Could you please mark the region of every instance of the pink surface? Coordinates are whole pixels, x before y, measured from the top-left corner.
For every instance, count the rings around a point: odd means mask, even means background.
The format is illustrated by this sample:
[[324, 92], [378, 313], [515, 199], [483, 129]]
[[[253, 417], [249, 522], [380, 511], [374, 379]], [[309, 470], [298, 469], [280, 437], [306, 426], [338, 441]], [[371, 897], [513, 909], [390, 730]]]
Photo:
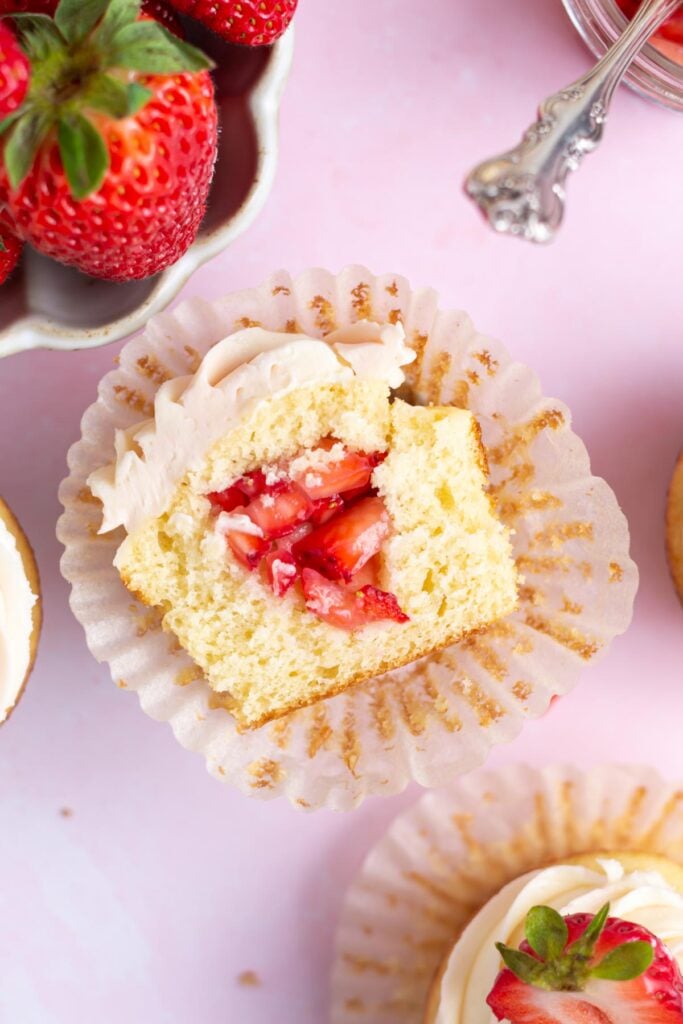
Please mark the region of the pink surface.
[[[556, 0], [433, 0], [428, 6], [409, 0], [301, 0], [294, 73], [284, 102], [282, 159], [274, 194], [256, 226], [229, 251], [195, 276], [183, 294], [213, 296], [260, 280], [280, 265], [296, 271], [317, 263], [335, 270], [354, 260], [439, 288], [444, 305], [465, 307], [483, 330], [501, 337], [516, 357], [538, 369], [546, 393], [568, 401], [597, 471], [610, 481], [630, 519], [642, 581], [633, 627], [574, 692], [489, 763], [624, 760], [649, 761], [670, 777], [682, 776], [683, 618], [667, 576], [663, 547], [664, 492], [683, 433], [680, 255], [683, 121], [624, 92], [618, 97], [605, 145], [571, 184], [570, 217], [558, 243], [541, 250], [488, 233], [459, 191], [462, 176], [477, 159], [515, 140], [539, 98], [583, 71], [589, 60]], [[23, 703], [0, 735], [0, 1022], [15, 1024], [79, 1024], [85, 1022], [323, 1024], [335, 922], [344, 887], [374, 839], [418, 790], [388, 801], [371, 800], [352, 816], [301, 815], [282, 802], [262, 805], [210, 780], [200, 758], [181, 750], [167, 729], [149, 720], [92, 659], [67, 605], [54, 530], [67, 447], [77, 438], [79, 419], [118, 350], [114, 347], [86, 353], [29, 353], [0, 363], [0, 492], [16, 509], [35, 546], [43, 577], [46, 622], [38, 663]], [[261, 987], [239, 985], [238, 974], [257, 971]]]

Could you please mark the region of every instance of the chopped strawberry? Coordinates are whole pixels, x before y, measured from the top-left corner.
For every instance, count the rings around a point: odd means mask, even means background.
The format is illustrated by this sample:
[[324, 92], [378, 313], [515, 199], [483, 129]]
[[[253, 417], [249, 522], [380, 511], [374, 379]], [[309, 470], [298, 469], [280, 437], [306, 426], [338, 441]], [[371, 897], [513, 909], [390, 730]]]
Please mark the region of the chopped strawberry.
[[227, 542], [236, 559], [246, 568], [250, 571], [254, 571], [268, 551], [269, 547], [268, 541], [264, 538], [253, 535], [255, 534], [232, 531], [226, 535]]
[[344, 501], [338, 494], [330, 497], [314, 500], [313, 509], [310, 516], [311, 523], [315, 525], [322, 525], [327, 522], [344, 507]]
[[389, 619], [399, 622], [405, 622], [409, 619], [400, 608], [395, 597], [372, 586], [367, 586], [356, 592], [326, 578], [313, 569], [304, 568], [302, 574], [303, 589], [307, 609], [321, 619], [339, 628], [352, 630], [373, 622]]
[[288, 551], [274, 550], [265, 557], [265, 563], [266, 578], [276, 597], [282, 597], [294, 585], [299, 574], [299, 567], [297, 561]]
[[266, 478], [262, 470], [258, 469], [241, 477], [234, 485], [241, 490], [245, 496], [252, 499], [262, 494], [267, 488]]
[[[339, 459], [331, 462], [322, 461], [297, 474], [295, 478], [313, 500], [325, 498], [340, 494], [353, 489], [366, 488], [370, 485], [370, 479], [375, 465], [371, 457], [361, 452], [346, 451], [340, 455]], [[317, 446], [324, 451], [330, 451], [336, 442], [332, 439], [325, 439], [326, 443]]]
[[310, 522], [307, 521], [298, 526], [288, 534], [276, 540], [275, 545], [276, 550], [291, 552], [294, 545], [307, 535], [311, 533], [313, 528]]
[[245, 497], [244, 493], [237, 485], [233, 485], [219, 492], [211, 492], [207, 496], [212, 505], [216, 508], [220, 508], [222, 511], [230, 513], [240, 506], [244, 505]]
[[527, 939], [517, 951], [498, 943], [498, 948], [506, 965], [497, 978], [487, 1001], [496, 1018], [515, 1024], [683, 1024], [683, 980], [676, 961], [663, 942], [645, 928], [616, 918], [608, 918], [608, 904], [597, 915], [575, 914], [564, 918], [546, 906], [531, 909], [526, 922]]
[[354, 576], [351, 582], [347, 585], [349, 589], [356, 591], [368, 586], [377, 587], [379, 578], [379, 555], [376, 555], [365, 564]]
[[271, 540], [284, 536], [309, 518], [314, 505], [303, 489], [295, 482], [286, 482], [283, 487], [273, 491], [267, 490], [251, 501], [247, 508], [247, 514], [261, 529], [266, 539]]
[[310, 534], [294, 546], [293, 552], [303, 565], [317, 570], [330, 579], [341, 579], [347, 582], [380, 550], [383, 541], [389, 533], [389, 517], [382, 500], [377, 497], [368, 497], [341, 512], [326, 524], [318, 527]]

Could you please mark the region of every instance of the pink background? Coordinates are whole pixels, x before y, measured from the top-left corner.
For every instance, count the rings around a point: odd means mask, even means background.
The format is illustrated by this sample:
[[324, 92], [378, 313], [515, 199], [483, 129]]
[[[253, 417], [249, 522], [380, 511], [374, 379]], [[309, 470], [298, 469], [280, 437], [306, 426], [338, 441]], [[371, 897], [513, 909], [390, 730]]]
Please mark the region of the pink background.
[[[212, 296], [260, 281], [274, 269], [364, 262], [377, 272], [395, 271], [440, 290], [444, 304], [468, 309], [481, 329], [502, 338], [516, 357], [538, 369], [546, 393], [568, 401], [597, 471], [610, 481], [632, 523], [634, 553], [643, 574], [633, 627], [574, 692], [489, 763], [624, 760], [651, 762], [669, 776], [683, 776], [683, 616], [668, 579], [663, 549], [664, 493], [683, 433], [683, 350], [680, 273], [682, 121], [624, 92], [618, 97], [604, 147], [572, 182], [569, 218], [559, 242], [544, 250], [495, 236], [483, 227], [459, 189], [470, 165], [516, 138], [541, 97], [583, 71], [589, 60], [557, 0], [301, 0], [294, 69], [283, 107], [281, 164], [274, 193], [255, 228], [188, 284], [183, 294]], [[370, 801], [351, 816], [301, 815], [282, 802], [259, 804], [208, 778], [201, 759], [180, 749], [168, 729], [149, 720], [92, 659], [68, 607], [53, 527], [59, 512], [56, 493], [81, 416], [119, 348], [115, 346], [81, 354], [31, 353], [0, 363], [0, 489], [17, 511], [36, 548], [44, 581], [45, 627], [38, 663], [25, 698], [0, 740], [0, 1021], [13, 1024], [116, 1024], [322, 1023], [325, 1018], [335, 922], [345, 887], [369, 847], [397, 812], [418, 796], [417, 788], [395, 799]], [[261, 987], [241, 986], [236, 978], [246, 969], [258, 972]]]

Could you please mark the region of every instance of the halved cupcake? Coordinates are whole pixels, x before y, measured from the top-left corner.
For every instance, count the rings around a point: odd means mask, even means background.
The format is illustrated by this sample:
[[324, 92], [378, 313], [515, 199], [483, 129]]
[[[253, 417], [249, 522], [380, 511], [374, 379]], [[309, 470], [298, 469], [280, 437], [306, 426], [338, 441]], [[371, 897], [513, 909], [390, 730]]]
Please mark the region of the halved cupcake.
[[405, 366], [414, 358], [400, 325], [359, 323], [320, 340], [248, 327], [211, 348], [194, 377], [169, 380], [156, 394], [154, 419], [117, 435], [117, 462], [90, 477], [91, 492], [104, 502], [103, 531], [122, 526], [128, 531], [114, 561], [126, 586], [145, 603], [162, 608], [165, 624], [201, 668], [214, 691], [243, 727], [252, 728], [450, 644], [510, 613], [517, 603], [517, 580], [508, 534], [494, 514], [487, 492], [487, 467], [477, 424], [471, 413], [454, 407], [413, 407], [397, 397]]
[[17, 520], [5, 502], [0, 498], [0, 725], [7, 719], [20, 699], [31, 672], [37, 651], [42, 619], [39, 574], [33, 551]]

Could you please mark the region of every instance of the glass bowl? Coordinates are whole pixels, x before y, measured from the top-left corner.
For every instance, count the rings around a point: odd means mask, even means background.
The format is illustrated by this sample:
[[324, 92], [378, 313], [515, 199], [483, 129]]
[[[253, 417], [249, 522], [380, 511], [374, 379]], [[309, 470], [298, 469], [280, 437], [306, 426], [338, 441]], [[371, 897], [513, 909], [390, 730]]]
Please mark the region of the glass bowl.
[[[667, 108], [683, 113], [683, 48], [658, 38], [654, 44], [647, 45], [633, 63], [625, 79], [626, 83], [639, 94]], [[627, 19], [614, 0], [563, 0], [564, 5], [574, 25], [590, 49], [596, 57], [601, 57], [622, 33], [627, 23]]]

